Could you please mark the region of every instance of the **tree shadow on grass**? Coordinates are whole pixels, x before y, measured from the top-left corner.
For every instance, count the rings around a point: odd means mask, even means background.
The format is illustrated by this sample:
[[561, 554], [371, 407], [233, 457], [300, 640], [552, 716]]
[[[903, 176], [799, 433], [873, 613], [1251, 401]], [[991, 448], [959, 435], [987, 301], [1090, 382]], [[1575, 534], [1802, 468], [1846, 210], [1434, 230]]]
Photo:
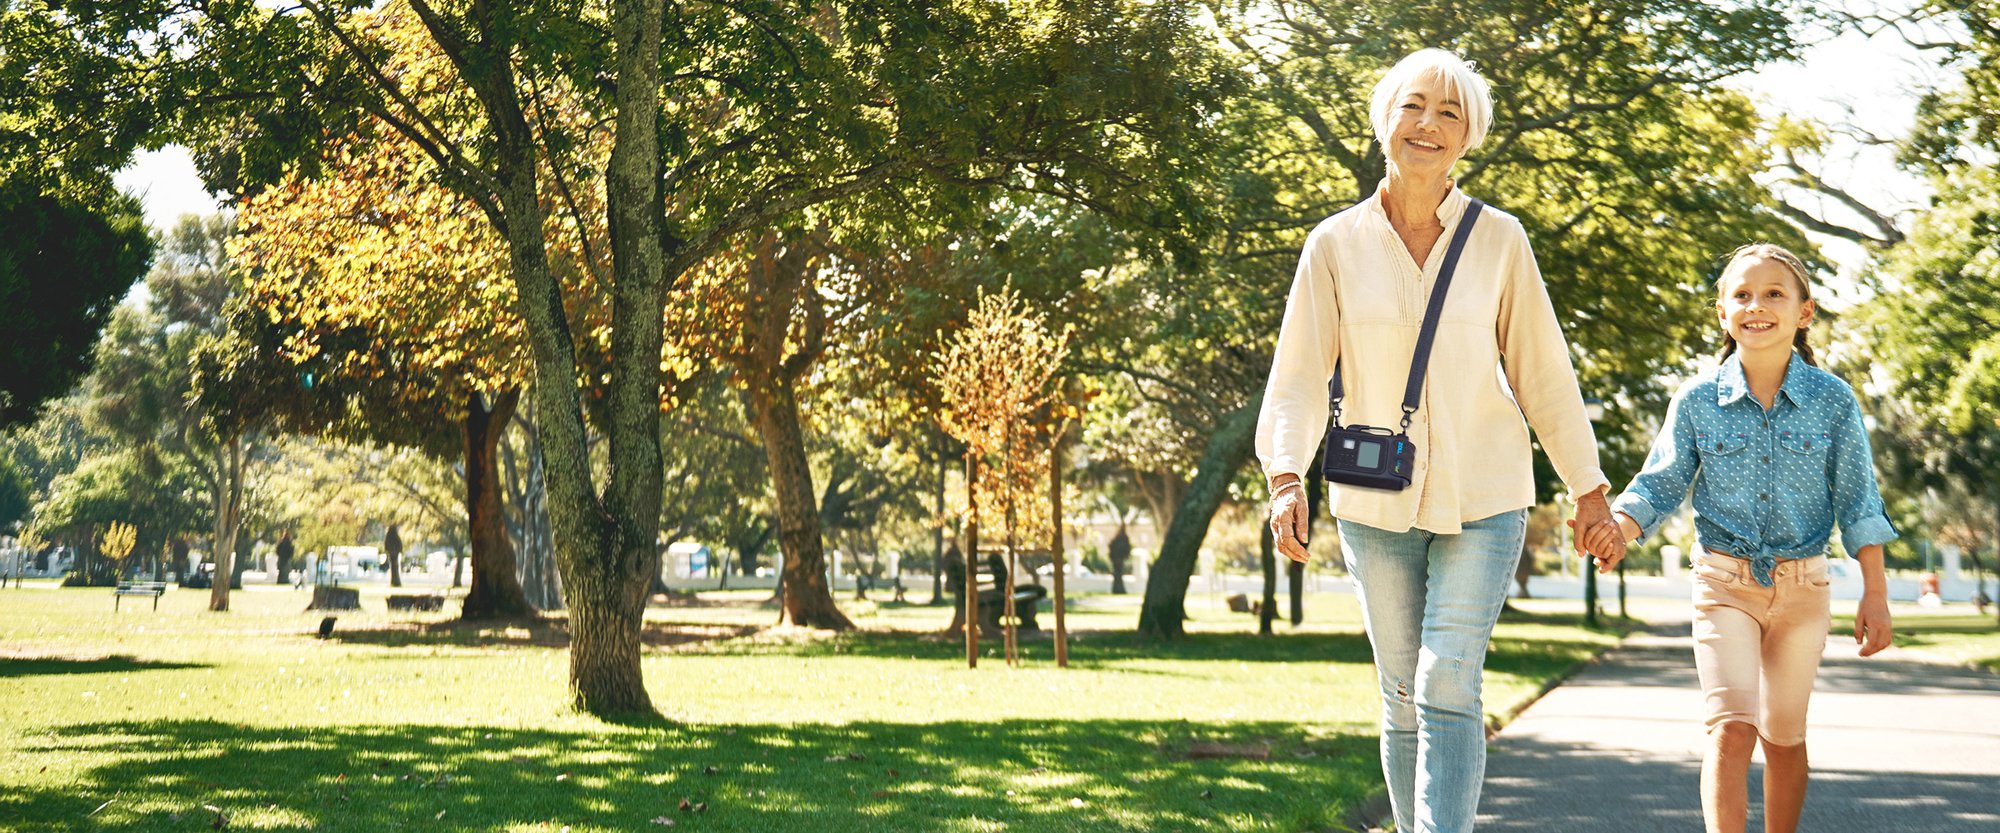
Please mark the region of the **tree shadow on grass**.
[[145, 660], [122, 656], [111, 656], [79, 658], [67, 657], [0, 657], [0, 679], [37, 676], [112, 673], [127, 673], [135, 671], [207, 668], [205, 664]]
[[[337, 642], [394, 647], [433, 646], [563, 648], [570, 643], [565, 620], [538, 618], [533, 620], [488, 622], [459, 620], [392, 623], [345, 629], [336, 626], [330, 638]], [[642, 643], [655, 648], [673, 648], [716, 640], [746, 636], [761, 630], [753, 626], [706, 623], [684, 623], [649, 621], [641, 629]]]
[[[651, 830], [665, 817], [680, 829], [710, 831], [1111, 831], [1328, 830], [1378, 782], [1374, 736], [1318, 733], [1293, 723], [1247, 722], [1006, 720], [995, 722], [683, 725], [570, 732], [451, 726], [344, 726], [295, 729], [248, 727], [208, 721], [108, 722], [69, 726], [32, 738], [19, 753], [28, 757], [92, 762], [63, 783], [17, 785], [0, 798], [0, 815], [21, 832], [196, 829], [214, 819], [200, 808], [211, 804], [230, 816], [230, 827], [323, 831], [560, 829]], [[1189, 760], [1190, 746], [1203, 740], [1248, 745], [1270, 757]], [[707, 810], [677, 809], [683, 797]]]
[[[1239, 663], [1300, 662], [1342, 664], [1372, 664], [1372, 647], [1363, 633], [1298, 633], [1263, 636], [1247, 633], [1196, 633], [1170, 643], [1141, 637], [1129, 631], [1098, 631], [1073, 634], [1068, 649], [1072, 668], [1099, 670], [1152, 660]], [[964, 642], [929, 633], [857, 631], [825, 638], [796, 641], [748, 639], [717, 640], [691, 648], [703, 654], [811, 657], [848, 656], [964, 662]], [[1501, 637], [1488, 649], [1487, 669], [1543, 677], [1590, 658], [1607, 646], [1584, 639], [1541, 638], [1527, 639]], [[1046, 640], [1022, 640], [1022, 652], [1030, 663], [1053, 662], [1053, 648]], [[997, 639], [981, 639], [982, 659], [997, 659], [1001, 642]]]

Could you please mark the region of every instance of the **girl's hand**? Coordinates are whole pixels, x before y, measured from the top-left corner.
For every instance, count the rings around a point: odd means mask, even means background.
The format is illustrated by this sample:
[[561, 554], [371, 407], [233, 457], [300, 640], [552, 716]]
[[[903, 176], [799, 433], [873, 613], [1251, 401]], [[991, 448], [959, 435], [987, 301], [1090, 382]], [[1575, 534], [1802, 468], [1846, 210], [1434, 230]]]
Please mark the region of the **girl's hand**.
[[1310, 557], [1307, 547], [1309, 513], [1305, 492], [1302, 484], [1294, 480], [1279, 485], [1271, 500], [1270, 511], [1270, 527], [1277, 549], [1288, 558], [1299, 563], [1306, 563]]
[[1602, 521], [1584, 529], [1578, 530], [1576, 520], [1570, 520], [1565, 523], [1574, 531], [1578, 549], [1594, 557], [1599, 573], [1607, 573], [1614, 569], [1624, 557], [1627, 542], [1617, 524], [1611, 521]]
[[1884, 593], [1864, 593], [1855, 617], [1854, 634], [1856, 643], [1862, 646], [1858, 654], [1864, 657], [1871, 656], [1887, 648], [1892, 643], [1893, 629], [1889, 610]]

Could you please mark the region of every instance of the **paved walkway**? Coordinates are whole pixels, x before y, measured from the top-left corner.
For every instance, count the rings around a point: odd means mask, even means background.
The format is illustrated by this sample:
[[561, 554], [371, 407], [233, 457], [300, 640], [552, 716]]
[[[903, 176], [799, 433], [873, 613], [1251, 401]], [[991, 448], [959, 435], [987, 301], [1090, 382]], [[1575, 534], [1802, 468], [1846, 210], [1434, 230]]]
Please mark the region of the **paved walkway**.
[[[1510, 724], [1492, 743], [1478, 826], [1480, 833], [1698, 833], [1702, 828], [1698, 791], [1702, 736], [1701, 705], [1686, 622], [1635, 635], [1625, 646], [1549, 693]], [[1958, 833], [2000, 830], [2000, 676], [1915, 661], [1893, 649], [1861, 659], [1851, 638], [1831, 638], [1808, 716], [1812, 782], [1800, 827], [1801, 833]], [[1750, 831], [1761, 831], [1761, 767], [1752, 765]]]

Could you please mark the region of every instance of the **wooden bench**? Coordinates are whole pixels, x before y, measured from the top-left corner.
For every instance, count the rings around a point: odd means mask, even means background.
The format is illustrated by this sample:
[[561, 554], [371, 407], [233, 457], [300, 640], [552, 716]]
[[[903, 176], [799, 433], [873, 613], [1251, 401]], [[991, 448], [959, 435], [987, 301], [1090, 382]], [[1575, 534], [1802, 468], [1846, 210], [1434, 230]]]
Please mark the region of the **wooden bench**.
[[120, 582], [114, 591], [114, 611], [119, 610], [123, 596], [151, 596], [153, 600], [153, 609], [157, 611], [158, 600], [164, 594], [165, 584], [161, 582]]

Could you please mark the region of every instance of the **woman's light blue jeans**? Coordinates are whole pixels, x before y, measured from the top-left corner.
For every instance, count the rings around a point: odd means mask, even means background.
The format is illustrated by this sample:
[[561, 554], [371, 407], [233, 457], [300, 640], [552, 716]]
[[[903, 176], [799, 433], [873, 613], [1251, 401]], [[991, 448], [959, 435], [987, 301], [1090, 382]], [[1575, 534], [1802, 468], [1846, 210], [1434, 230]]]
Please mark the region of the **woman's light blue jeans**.
[[1416, 528], [1398, 534], [1343, 520], [1338, 522], [1339, 536], [1354, 580], [1375, 659], [1382, 699], [1381, 758], [1398, 830], [1404, 833], [1465, 833], [1472, 830], [1486, 762], [1486, 744], [1481, 696], [1482, 670], [1489, 641], [1522, 551], [1527, 515], [1525, 508], [1464, 524], [1459, 535], [1434, 534]]

